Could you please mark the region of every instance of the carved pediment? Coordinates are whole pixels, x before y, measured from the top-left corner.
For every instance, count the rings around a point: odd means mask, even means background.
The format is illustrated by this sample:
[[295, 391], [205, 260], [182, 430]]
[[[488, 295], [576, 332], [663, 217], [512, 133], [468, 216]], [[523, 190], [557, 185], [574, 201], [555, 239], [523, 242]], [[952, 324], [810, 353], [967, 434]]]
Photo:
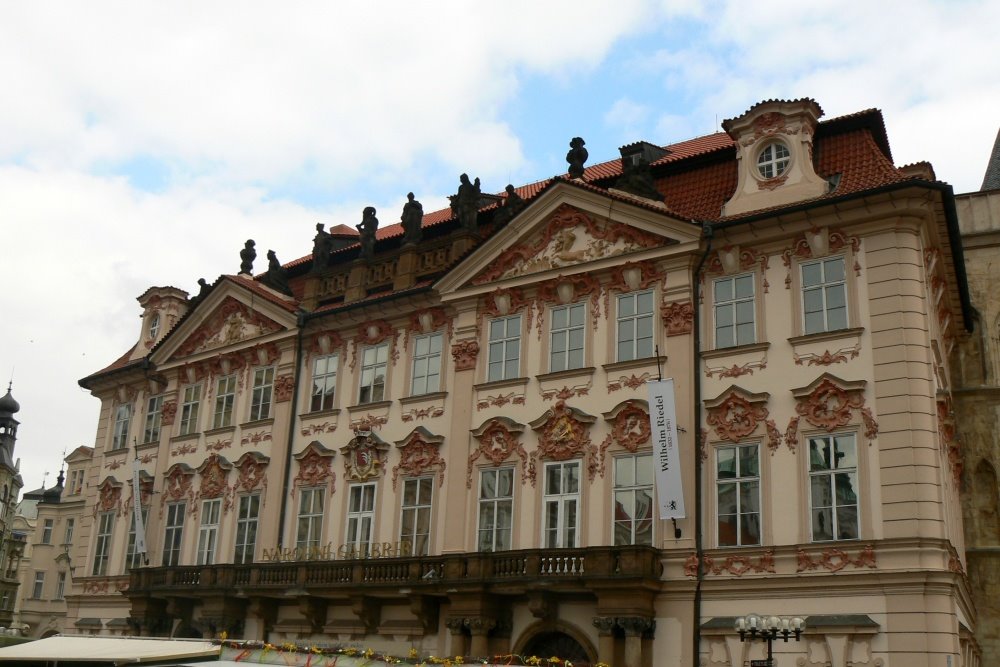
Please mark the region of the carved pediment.
[[438, 471], [439, 484], [443, 483], [446, 464], [440, 454], [440, 447], [444, 440], [444, 436], [438, 436], [431, 433], [424, 427], [418, 426], [405, 438], [395, 443], [400, 453], [400, 463], [392, 468], [392, 486], [396, 489], [398, 477], [400, 472], [412, 477], [418, 476], [427, 471]]
[[530, 423], [531, 428], [538, 432], [538, 449], [531, 453], [532, 462], [530, 473], [534, 482], [535, 461], [539, 458], [544, 460], [563, 461], [579, 457], [587, 457], [588, 479], [593, 480], [600, 468], [598, 449], [592, 443], [590, 436], [590, 425], [595, 422], [596, 418], [577, 409], [568, 406], [561, 399], [555, 406]]
[[175, 502], [183, 500], [193, 500], [192, 479], [196, 471], [188, 465], [183, 463], [175, 463], [166, 471], [161, 499], [161, 515], [163, 506], [169, 502]]
[[706, 421], [719, 439], [737, 443], [744, 438], [755, 436], [760, 426], [764, 426], [768, 447], [773, 455], [780, 445], [781, 435], [775, 422], [769, 418], [769, 412], [766, 406], [769, 398], [769, 393], [753, 393], [733, 384], [732, 386], [716, 398], [705, 402], [707, 416]]
[[355, 429], [355, 436], [340, 450], [344, 458], [345, 472], [347, 479], [355, 481], [364, 481], [376, 478], [382, 475], [389, 445], [376, 435], [373, 431], [361, 427]]
[[270, 460], [266, 455], [256, 451], [245, 452], [236, 462], [235, 467], [239, 473], [233, 488], [234, 493], [254, 491], [259, 488], [263, 488], [266, 496], [267, 481], [266, 470]]
[[792, 418], [786, 431], [785, 439], [791, 449], [798, 443], [799, 418], [805, 419], [810, 425], [830, 432], [851, 423], [855, 418], [855, 411], [863, 424], [865, 437], [872, 441], [878, 436], [878, 425], [870, 408], [866, 406], [864, 395], [866, 380], [850, 381], [843, 380], [829, 373], [824, 373], [807, 386], [792, 390], [796, 403], [797, 416]]
[[554, 211], [544, 225], [534, 234], [510, 246], [491, 262], [472, 282], [476, 284], [483, 284], [508, 278], [581, 264], [600, 259], [664, 245], [665, 238], [631, 226], [593, 216], [564, 203]]
[[121, 514], [122, 508], [121, 496], [122, 494], [122, 483], [118, 481], [114, 476], [108, 476], [98, 487], [98, 500], [94, 508], [94, 517], [99, 512], [115, 511]]
[[228, 475], [233, 466], [227, 460], [216, 453], [211, 453], [197, 470], [201, 478], [198, 497], [209, 499], [227, 496], [229, 491], [228, 480]]
[[528, 455], [519, 439], [519, 434], [524, 431], [525, 426], [505, 417], [496, 417], [488, 420], [471, 432], [478, 444], [469, 456], [467, 468], [467, 488], [471, 488], [472, 482], [472, 474], [476, 461], [481, 458], [485, 458], [495, 466], [500, 465], [515, 454], [521, 461], [522, 483], [528, 474]]
[[281, 325], [236, 299], [228, 296], [179, 346], [176, 354], [181, 357], [208, 350], [219, 348], [246, 340], [251, 340], [282, 329]]
[[300, 452], [292, 456], [298, 461], [299, 470], [293, 481], [293, 496], [299, 487], [314, 487], [329, 484], [331, 495], [335, 489], [336, 474], [332, 469], [332, 462], [335, 452], [325, 447], [317, 441], [312, 441]]

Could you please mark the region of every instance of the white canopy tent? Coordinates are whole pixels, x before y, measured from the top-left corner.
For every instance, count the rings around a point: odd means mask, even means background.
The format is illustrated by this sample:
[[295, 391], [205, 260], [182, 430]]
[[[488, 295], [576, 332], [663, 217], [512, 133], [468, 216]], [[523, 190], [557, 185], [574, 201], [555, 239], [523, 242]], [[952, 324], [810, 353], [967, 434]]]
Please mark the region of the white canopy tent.
[[219, 656], [220, 646], [207, 641], [140, 638], [58, 635], [44, 639], [0, 648], [0, 662], [46, 661], [54, 665], [74, 663], [110, 663], [116, 665], [136, 664], [174, 660], [182, 661], [193, 658]]

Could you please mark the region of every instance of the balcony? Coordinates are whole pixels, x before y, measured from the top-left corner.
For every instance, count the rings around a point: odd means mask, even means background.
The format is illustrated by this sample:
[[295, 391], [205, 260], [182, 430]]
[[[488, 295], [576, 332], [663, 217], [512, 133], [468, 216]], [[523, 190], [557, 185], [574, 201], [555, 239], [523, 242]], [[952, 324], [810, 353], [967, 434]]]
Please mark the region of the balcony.
[[647, 590], [659, 588], [662, 569], [658, 549], [646, 546], [625, 546], [572, 549], [528, 550], [419, 557], [337, 560], [316, 560], [146, 568], [132, 569], [128, 597], [169, 597], [195, 599], [228, 595], [283, 598], [291, 594], [335, 598], [358, 595], [393, 597], [401, 595], [400, 589], [408, 589], [414, 593], [444, 597], [453, 592], [489, 591], [498, 594], [517, 595], [544, 585], [551, 592], [592, 592], [601, 588], [639, 587]]

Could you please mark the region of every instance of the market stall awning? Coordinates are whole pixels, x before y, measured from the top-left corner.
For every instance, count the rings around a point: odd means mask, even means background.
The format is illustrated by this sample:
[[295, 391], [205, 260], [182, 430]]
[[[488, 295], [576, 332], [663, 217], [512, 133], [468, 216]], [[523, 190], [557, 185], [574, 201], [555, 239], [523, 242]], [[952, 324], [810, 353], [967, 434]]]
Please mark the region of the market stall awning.
[[69, 663], [110, 662], [117, 664], [141, 663], [174, 659], [184, 659], [219, 655], [221, 646], [205, 641], [115, 637], [59, 635], [36, 641], [0, 648], [0, 662], [39, 661], [51, 661], [57, 664]]

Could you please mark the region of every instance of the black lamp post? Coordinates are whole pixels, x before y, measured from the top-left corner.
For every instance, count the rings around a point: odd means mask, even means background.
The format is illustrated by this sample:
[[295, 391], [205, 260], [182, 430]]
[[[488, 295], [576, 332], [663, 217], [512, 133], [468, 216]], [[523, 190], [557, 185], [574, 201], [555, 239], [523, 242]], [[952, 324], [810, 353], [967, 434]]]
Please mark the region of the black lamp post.
[[756, 665], [757, 661], [751, 661], [751, 667], [774, 667], [772, 648], [773, 641], [780, 639], [787, 643], [792, 636], [798, 642], [805, 628], [805, 621], [800, 617], [782, 618], [776, 616], [762, 617], [755, 614], [750, 614], [744, 617], [737, 618], [735, 622], [735, 629], [739, 635], [741, 642], [752, 641], [759, 639], [767, 642], [767, 655], [766, 664]]

